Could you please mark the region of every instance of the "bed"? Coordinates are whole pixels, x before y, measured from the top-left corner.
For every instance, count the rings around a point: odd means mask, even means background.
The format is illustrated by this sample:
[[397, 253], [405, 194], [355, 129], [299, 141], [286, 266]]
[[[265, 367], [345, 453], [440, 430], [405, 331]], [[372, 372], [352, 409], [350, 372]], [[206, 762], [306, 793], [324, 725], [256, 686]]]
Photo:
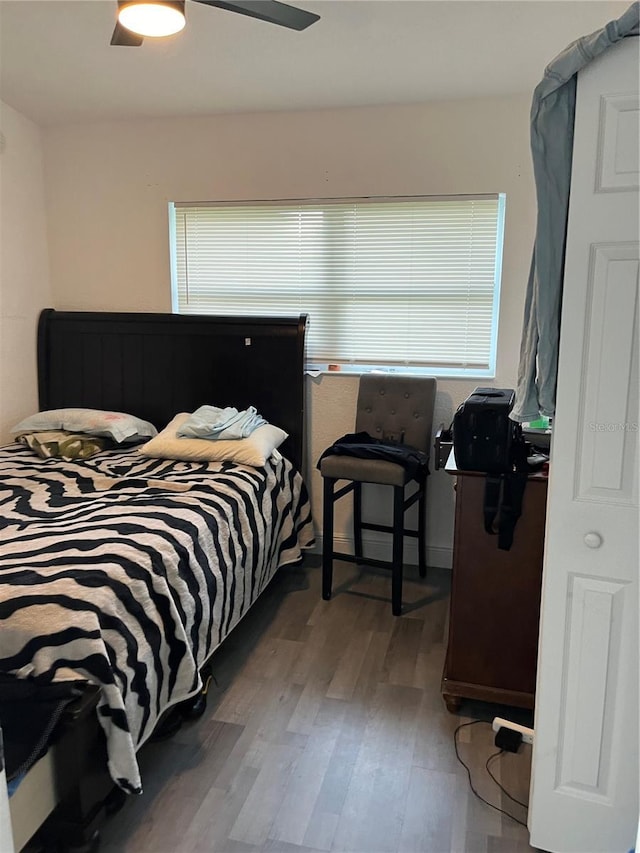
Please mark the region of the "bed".
[[[231, 461], [207, 462], [147, 458], [135, 447], [118, 447], [82, 460], [40, 459], [20, 444], [0, 449], [0, 672], [43, 681], [88, 682], [96, 691], [91, 713], [81, 712], [85, 727], [100, 722], [110, 779], [125, 792], [142, 790], [136, 754], [168, 709], [196, 695], [202, 688], [201, 670], [214, 651], [254, 603], [280, 566], [298, 562], [314, 538], [309, 503], [300, 471], [303, 465], [303, 371], [305, 318], [186, 317], [175, 315], [43, 311], [41, 315], [38, 336], [39, 403], [42, 410], [76, 407], [127, 412], [162, 427], [178, 412], [190, 412], [205, 403], [242, 408], [254, 405], [263, 416], [289, 434], [282, 446], [260, 468]], [[60, 766], [70, 762], [63, 749], [57, 760]]]

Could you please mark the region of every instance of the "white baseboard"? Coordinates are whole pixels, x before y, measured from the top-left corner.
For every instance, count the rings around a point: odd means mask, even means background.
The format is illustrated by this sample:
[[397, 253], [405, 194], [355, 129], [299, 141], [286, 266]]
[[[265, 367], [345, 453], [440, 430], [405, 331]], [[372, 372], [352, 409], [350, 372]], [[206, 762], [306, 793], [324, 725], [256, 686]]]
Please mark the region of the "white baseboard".
[[[374, 559], [390, 559], [391, 550], [390, 543], [390, 537], [380, 538], [367, 537], [363, 536], [363, 546], [364, 554]], [[427, 544], [427, 566], [451, 569], [452, 565], [452, 547], [442, 546], [435, 546]], [[417, 541], [405, 541], [404, 552], [404, 563], [408, 565], [417, 565]], [[334, 536], [334, 548], [345, 553], [353, 553], [353, 538], [343, 536]], [[322, 532], [317, 532], [315, 545], [311, 553], [322, 554]]]

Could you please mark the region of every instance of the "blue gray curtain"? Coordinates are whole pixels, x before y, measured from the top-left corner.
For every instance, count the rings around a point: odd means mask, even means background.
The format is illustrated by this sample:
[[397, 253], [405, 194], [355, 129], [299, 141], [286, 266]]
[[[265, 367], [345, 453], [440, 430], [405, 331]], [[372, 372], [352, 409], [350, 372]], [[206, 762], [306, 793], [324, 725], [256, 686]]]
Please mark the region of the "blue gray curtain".
[[534, 90], [531, 112], [531, 146], [538, 207], [535, 243], [527, 289], [515, 405], [511, 416], [515, 421], [525, 422], [537, 419], [540, 415], [553, 416], [555, 405], [564, 255], [571, 171], [577, 73], [600, 54], [627, 35], [638, 35], [640, 4], [635, 1], [619, 19], [610, 22], [603, 28], [572, 43], [547, 66], [543, 79]]

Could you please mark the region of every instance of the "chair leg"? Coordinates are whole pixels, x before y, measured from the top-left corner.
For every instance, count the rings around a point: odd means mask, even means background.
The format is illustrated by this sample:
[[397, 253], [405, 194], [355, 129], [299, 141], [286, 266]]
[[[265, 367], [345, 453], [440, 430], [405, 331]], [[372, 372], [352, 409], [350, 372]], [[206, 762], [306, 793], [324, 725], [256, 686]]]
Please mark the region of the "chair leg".
[[419, 574], [421, 578], [425, 578], [427, 573], [426, 552], [426, 480], [420, 484], [421, 494], [418, 500], [418, 560]]
[[333, 567], [333, 526], [334, 504], [334, 486], [336, 481], [334, 478], [324, 477], [323, 500], [323, 545], [322, 568], [322, 599], [327, 600], [331, 599]]
[[404, 487], [394, 486], [392, 566], [392, 613], [397, 616], [401, 615], [402, 609], [403, 556], [404, 522]]
[[363, 560], [362, 527], [362, 485], [359, 481], [354, 481], [353, 486], [353, 521], [354, 543], [354, 553], [356, 558], [357, 564], [361, 564]]

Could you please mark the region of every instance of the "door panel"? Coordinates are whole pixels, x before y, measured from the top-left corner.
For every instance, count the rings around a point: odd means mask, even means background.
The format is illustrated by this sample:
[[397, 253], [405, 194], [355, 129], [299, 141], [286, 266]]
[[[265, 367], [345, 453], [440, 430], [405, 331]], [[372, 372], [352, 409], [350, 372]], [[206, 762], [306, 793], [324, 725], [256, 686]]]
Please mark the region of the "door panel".
[[637, 331], [638, 299], [639, 243], [597, 244], [591, 247], [586, 301], [589, 308], [582, 368], [583, 378], [577, 422], [581, 430], [574, 461], [577, 474], [575, 499], [613, 502], [636, 506], [638, 501], [637, 482], [634, 472], [637, 467], [637, 419], [634, 415], [638, 409], [638, 336]]

